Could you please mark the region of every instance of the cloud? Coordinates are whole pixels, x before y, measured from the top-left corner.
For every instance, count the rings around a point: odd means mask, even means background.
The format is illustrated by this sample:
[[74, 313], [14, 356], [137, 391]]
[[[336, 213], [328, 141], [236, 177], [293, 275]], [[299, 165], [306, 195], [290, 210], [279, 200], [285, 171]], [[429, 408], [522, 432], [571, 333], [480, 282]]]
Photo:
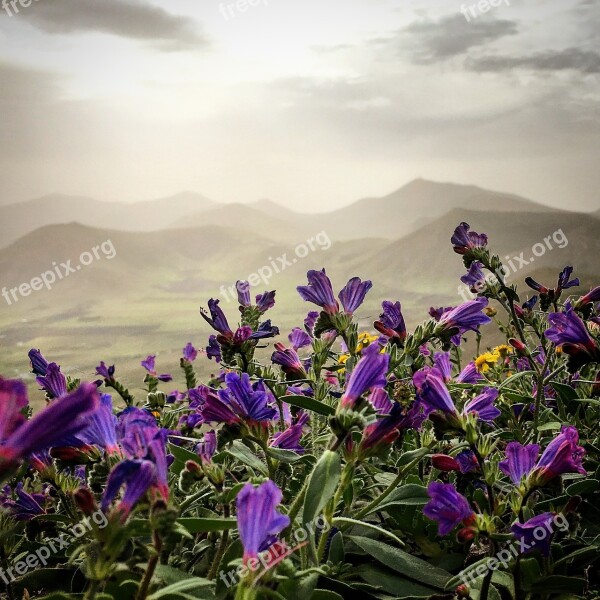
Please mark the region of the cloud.
[[106, 33], [121, 37], [148, 42], [162, 51], [177, 50], [204, 45], [208, 42], [195, 28], [192, 20], [186, 17], [174, 15], [159, 7], [150, 5], [138, 0], [95, 0], [91, 2], [83, 2], [79, 0], [43, 0], [33, 4], [26, 9], [21, 9], [20, 18], [27, 19], [34, 27], [51, 34], [73, 34], [89, 32], [97, 32]]
[[593, 51], [586, 51], [575, 48], [569, 48], [561, 51], [550, 51], [534, 54], [530, 56], [490, 56], [467, 60], [467, 67], [476, 72], [499, 72], [517, 69], [526, 69], [538, 71], [553, 71], [574, 70], [586, 74], [595, 74], [600, 73], [600, 54]]
[[488, 44], [508, 35], [514, 35], [519, 32], [515, 21], [492, 19], [469, 22], [462, 15], [458, 14], [437, 20], [422, 20], [413, 23], [400, 32], [404, 42], [403, 47], [412, 49], [412, 56], [415, 63], [426, 64], [438, 62], [457, 56], [464, 55], [468, 50]]

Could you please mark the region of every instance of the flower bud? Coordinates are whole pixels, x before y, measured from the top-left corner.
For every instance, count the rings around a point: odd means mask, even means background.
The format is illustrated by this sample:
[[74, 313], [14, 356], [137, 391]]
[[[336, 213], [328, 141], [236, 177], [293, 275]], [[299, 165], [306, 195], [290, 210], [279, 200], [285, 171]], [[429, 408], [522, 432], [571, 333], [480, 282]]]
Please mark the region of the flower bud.
[[461, 468], [457, 460], [449, 456], [441, 454], [436, 454], [431, 457], [432, 466], [437, 469], [444, 472], [458, 471]]
[[82, 511], [84, 515], [88, 516], [94, 513], [97, 509], [97, 505], [96, 500], [89, 488], [81, 487], [73, 495], [73, 499], [78, 508]]

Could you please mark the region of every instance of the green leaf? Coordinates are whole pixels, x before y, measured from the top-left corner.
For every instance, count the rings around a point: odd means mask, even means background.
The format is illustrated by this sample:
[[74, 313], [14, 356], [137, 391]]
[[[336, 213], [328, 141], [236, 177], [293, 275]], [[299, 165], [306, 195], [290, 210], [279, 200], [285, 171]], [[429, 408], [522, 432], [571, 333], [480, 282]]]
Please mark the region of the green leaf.
[[406, 505], [421, 506], [427, 503], [429, 499], [426, 488], [423, 486], [415, 484], [408, 484], [398, 488], [387, 497], [382, 504], [377, 506], [370, 512], [374, 512], [384, 510], [388, 507], [399, 505]]
[[283, 463], [290, 464], [296, 462], [303, 457], [293, 451], [279, 448], [267, 448], [267, 454], [271, 457], [278, 461]]
[[341, 476], [341, 467], [340, 458], [337, 452], [326, 450], [315, 466], [311, 473], [304, 503], [302, 521], [303, 524], [311, 522], [318, 516], [325, 505], [331, 499], [334, 494]]
[[582, 593], [585, 588], [586, 582], [584, 579], [557, 575], [552, 575], [550, 576], [545, 576], [532, 584], [529, 591], [536, 592], [550, 592], [555, 595], [558, 592]]
[[[148, 600], [157, 600], [171, 596], [182, 597], [190, 597], [183, 594], [183, 592], [214, 585], [214, 583], [198, 577], [192, 577], [167, 586], [148, 596]], [[193, 598], [196, 596], [190, 596]]]
[[344, 563], [345, 559], [345, 554], [343, 540], [343, 534], [341, 531], [337, 531], [330, 541], [329, 554], [329, 560], [334, 564], [340, 564]]
[[335, 517], [333, 521], [334, 526], [343, 525], [349, 525], [357, 527], [363, 527], [369, 529], [378, 533], [393, 540], [399, 544], [404, 546], [404, 543], [392, 533], [375, 525], [374, 524], [344, 517]]
[[418, 448], [418, 449], [406, 452], [402, 454], [397, 464], [398, 468], [399, 467], [407, 465], [416, 460], [424, 457], [431, 454], [431, 451], [427, 448]]
[[556, 390], [560, 397], [564, 401], [568, 401], [578, 399], [578, 395], [577, 390], [570, 386], [562, 383], [555, 382], [551, 382], [551, 386]]
[[224, 519], [212, 518], [182, 518], [177, 520], [178, 524], [182, 525], [185, 529], [191, 533], [212, 532], [227, 530], [237, 527], [237, 520], [233, 518]]
[[179, 446], [172, 444], [168, 444], [169, 453], [174, 456], [174, 460], [170, 468], [170, 471], [175, 474], [179, 474], [184, 469], [186, 461], [193, 461], [202, 464], [199, 456], [193, 452]]
[[268, 475], [268, 471], [266, 465], [245, 445], [238, 440], [235, 440], [232, 444], [226, 451], [226, 453], [232, 456], [248, 466], [266, 476]]
[[305, 409], [324, 416], [331, 416], [335, 414], [335, 409], [326, 404], [323, 403], [310, 397], [299, 395], [285, 395], [280, 398], [280, 400], [293, 406]]
[[352, 541], [365, 552], [386, 566], [399, 573], [415, 581], [421, 582], [440, 590], [444, 590], [448, 581], [452, 578], [451, 574], [444, 570], [440, 569], [421, 559], [399, 549], [379, 541], [361, 537], [351, 537]]
[[498, 389], [501, 390], [519, 379], [527, 376], [534, 375], [533, 371], [527, 370], [529, 371], [523, 371], [516, 373], [505, 380], [501, 383]]
[[566, 488], [566, 493], [570, 496], [583, 495], [594, 492], [598, 489], [600, 485], [600, 481], [596, 479], [591, 478], [587, 478], [576, 482], [570, 485]]
[[435, 589], [409, 580], [389, 570], [373, 564], [365, 564], [357, 566], [356, 570], [357, 574], [366, 582], [381, 589], [397, 598], [429, 598], [435, 594]]

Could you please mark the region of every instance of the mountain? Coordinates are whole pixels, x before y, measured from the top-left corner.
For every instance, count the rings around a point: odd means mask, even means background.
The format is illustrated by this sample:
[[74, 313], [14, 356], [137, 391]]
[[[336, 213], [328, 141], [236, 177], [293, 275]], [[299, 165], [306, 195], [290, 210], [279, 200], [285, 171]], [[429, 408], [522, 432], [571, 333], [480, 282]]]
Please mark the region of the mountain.
[[80, 223], [86, 225], [126, 231], [149, 231], [161, 229], [168, 223], [185, 215], [200, 210], [206, 210], [217, 204], [203, 196], [190, 192], [186, 192], [172, 196], [149, 201], [130, 203], [106, 202], [83, 196], [72, 196], [56, 194], [46, 196], [26, 202], [0, 206], [0, 247], [4, 247], [23, 236], [47, 225], [68, 223], [76, 220]]
[[[286, 217], [287, 209], [273, 205], [277, 210], [262, 210], [251, 205], [232, 203], [187, 215], [175, 221], [172, 226], [177, 228], [204, 227], [213, 225], [222, 226], [242, 231], [251, 231], [258, 235], [277, 241], [285, 241], [291, 238], [295, 239], [302, 232], [309, 233], [309, 227], [307, 222], [304, 218], [299, 222], [295, 219]], [[280, 214], [284, 218], [279, 218]]]
[[327, 225], [327, 231], [333, 239], [351, 239], [374, 236], [396, 239], [405, 235], [455, 208], [461, 208], [467, 210], [485, 210], [510, 213], [519, 212], [557, 212], [548, 207], [515, 195], [491, 191], [474, 186], [435, 182], [422, 179], [416, 179], [389, 195], [377, 198], [365, 198], [339, 210], [318, 215]]

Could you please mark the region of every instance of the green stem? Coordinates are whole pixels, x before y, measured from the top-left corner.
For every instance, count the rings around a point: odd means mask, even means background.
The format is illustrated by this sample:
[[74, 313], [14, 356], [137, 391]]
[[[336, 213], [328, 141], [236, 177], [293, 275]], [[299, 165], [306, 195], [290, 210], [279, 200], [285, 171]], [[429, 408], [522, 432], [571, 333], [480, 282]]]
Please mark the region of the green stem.
[[[221, 538], [218, 549], [216, 553], [209, 571], [207, 578], [210, 580], [214, 580], [216, 576], [218, 568], [222, 560], [226, 550], [229, 539], [229, 530], [225, 530]], [[227, 518], [230, 516], [230, 512], [229, 505], [225, 505], [223, 513], [225, 518]]]
[[135, 600], [145, 600], [147, 597], [152, 578], [159, 561], [161, 549], [162, 549], [162, 541], [156, 530], [153, 534], [154, 553], [148, 562], [144, 576], [140, 587], [135, 597]]

